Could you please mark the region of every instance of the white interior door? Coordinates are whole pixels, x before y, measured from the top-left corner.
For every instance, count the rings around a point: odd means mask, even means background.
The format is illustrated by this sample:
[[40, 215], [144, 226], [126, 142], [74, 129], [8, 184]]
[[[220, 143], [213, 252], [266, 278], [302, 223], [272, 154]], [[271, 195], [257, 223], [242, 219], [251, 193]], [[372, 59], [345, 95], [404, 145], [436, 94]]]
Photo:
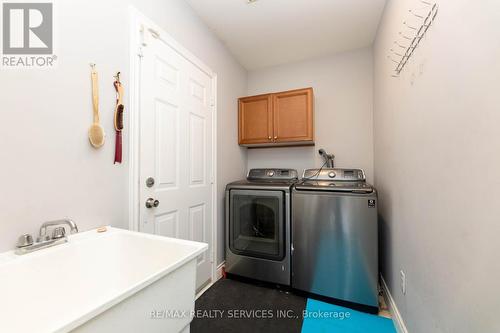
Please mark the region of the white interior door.
[[[212, 233], [213, 223], [212, 219], [213, 151], [212, 125], [214, 109], [212, 103], [212, 80], [210, 76], [177, 51], [166, 42], [158, 38], [152, 38], [143, 49], [141, 69], [140, 102], [140, 201], [140, 231], [172, 237], [209, 243], [209, 250], [198, 258], [197, 275], [197, 289], [203, 286], [211, 280], [213, 255]], [[147, 209], [146, 202], [150, 197], [153, 207]], [[148, 188], [147, 180], [153, 178], [154, 184]], [[158, 205], [154, 207], [155, 199]]]

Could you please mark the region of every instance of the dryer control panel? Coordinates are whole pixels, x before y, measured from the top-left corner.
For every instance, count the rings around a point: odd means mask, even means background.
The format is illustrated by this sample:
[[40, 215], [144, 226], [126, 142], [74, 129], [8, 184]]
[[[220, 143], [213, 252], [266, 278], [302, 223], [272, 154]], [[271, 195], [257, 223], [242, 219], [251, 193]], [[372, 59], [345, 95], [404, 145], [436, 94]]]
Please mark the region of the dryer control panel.
[[293, 169], [277, 169], [271, 168], [273, 169], [251, 169], [248, 174], [247, 179], [250, 180], [266, 180], [264, 179], [270, 180], [274, 179], [279, 180], [291, 180], [298, 179], [298, 174], [297, 170]]

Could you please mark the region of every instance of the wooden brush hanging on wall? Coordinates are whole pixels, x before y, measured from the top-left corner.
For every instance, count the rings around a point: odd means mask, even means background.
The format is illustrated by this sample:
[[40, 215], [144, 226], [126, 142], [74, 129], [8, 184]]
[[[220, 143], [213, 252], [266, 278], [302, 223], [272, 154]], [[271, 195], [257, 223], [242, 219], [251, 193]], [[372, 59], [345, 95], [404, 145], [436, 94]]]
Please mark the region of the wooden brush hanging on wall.
[[99, 148], [104, 145], [104, 140], [105, 136], [103, 128], [100, 124], [99, 109], [99, 95], [98, 78], [98, 74], [94, 64], [90, 64], [91, 68], [91, 73], [92, 95], [93, 117], [93, 122], [88, 132], [89, 141], [94, 148]]

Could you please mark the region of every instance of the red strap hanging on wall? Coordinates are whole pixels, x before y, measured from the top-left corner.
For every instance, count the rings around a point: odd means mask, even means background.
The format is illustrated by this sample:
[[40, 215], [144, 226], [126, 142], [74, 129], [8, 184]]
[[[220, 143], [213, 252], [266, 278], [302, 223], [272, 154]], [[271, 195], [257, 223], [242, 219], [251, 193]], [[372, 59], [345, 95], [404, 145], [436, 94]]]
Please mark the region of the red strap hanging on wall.
[[123, 87], [120, 81], [120, 73], [119, 71], [115, 77], [114, 87], [116, 91], [117, 97], [115, 110], [114, 117], [114, 124], [116, 132], [115, 155], [114, 163], [122, 163], [122, 131], [124, 127], [123, 117], [124, 107], [122, 100], [123, 98]]

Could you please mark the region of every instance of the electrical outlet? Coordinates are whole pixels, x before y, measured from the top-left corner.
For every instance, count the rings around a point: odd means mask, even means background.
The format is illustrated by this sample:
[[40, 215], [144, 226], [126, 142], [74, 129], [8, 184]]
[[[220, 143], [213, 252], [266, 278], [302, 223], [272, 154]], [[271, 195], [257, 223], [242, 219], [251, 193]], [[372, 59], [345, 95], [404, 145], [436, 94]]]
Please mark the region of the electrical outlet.
[[425, 61], [422, 61], [419, 65], [419, 75], [423, 75], [425, 66]]
[[400, 273], [401, 291], [403, 295], [406, 295], [406, 276], [403, 270], [401, 270]]

